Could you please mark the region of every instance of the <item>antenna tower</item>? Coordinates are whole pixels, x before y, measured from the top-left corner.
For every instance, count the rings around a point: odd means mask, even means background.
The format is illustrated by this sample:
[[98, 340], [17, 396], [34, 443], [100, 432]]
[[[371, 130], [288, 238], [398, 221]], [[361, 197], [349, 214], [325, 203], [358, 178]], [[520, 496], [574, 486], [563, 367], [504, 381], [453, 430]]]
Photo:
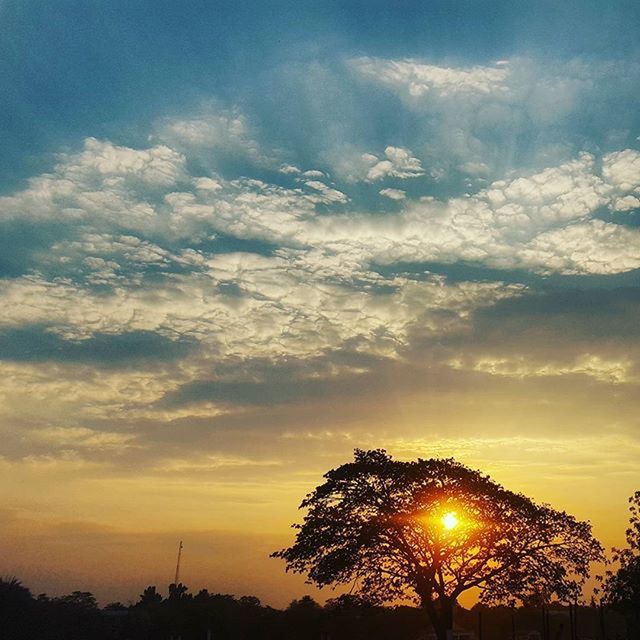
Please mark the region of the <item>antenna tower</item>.
[[176, 569], [175, 573], [174, 584], [178, 585], [179, 577], [180, 566], [182, 547], [183, 549], [183, 544], [182, 539], [179, 543], [177, 558]]

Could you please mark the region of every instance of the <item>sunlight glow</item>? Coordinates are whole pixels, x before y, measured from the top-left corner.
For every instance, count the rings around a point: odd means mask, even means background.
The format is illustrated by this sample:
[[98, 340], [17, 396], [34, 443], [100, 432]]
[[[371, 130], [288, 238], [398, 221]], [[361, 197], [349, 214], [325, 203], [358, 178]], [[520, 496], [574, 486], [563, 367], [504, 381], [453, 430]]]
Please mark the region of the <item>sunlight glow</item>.
[[444, 514], [442, 518], [442, 524], [446, 530], [451, 530], [455, 528], [459, 523], [458, 518], [454, 512], [449, 512]]

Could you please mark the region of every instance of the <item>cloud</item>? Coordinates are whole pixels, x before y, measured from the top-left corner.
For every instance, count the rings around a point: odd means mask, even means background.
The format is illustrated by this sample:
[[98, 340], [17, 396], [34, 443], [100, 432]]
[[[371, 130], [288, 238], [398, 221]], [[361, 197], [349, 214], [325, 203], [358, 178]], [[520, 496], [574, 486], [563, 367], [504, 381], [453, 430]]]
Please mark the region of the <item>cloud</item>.
[[[470, 368], [475, 371], [487, 373], [494, 375], [516, 378], [567, 376], [568, 375], [582, 375], [592, 377], [600, 381], [616, 384], [633, 382], [637, 384], [640, 379], [630, 374], [634, 364], [629, 359], [615, 360], [604, 360], [600, 356], [591, 354], [584, 354], [579, 356], [571, 363], [532, 362], [530, 357], [522, 356], [518, 358], [479, 358], [473, 362]], [[458, 359], [454, 359], [449, 363], [454, 369], [467, 367]]]
[[625, 149], [625, 150], [609, 154], [603, 159], [602, 168], [602, 173], [604, 180], [615, 188], [622, 192], [635, 191], [636, 194], [640, 193], [640, 189], [638, 185], [638, 176], [640, 173], [640, 153], [631, 149]]
[[26, 189], [13, 195], [0, 197], [0, 221], [29, 220], [40, 222], [55, 220], [59, 223], [75, 224], [89, 222], [95, 224], [101, 221], [131, 229], [145, 229], [157, 222], [157, 210], [153, 203], [153, 196], [173, 188], [182, 180], [186, 179], [185, 156], [163, 145], [140, 150], [115, 145], [110, 142], [87, 138], [80, 153], [61, 154], [53, 172], [30, 179]]
[[411, 150], [401, 147], [387, 146], [384, 151], [384, 157], [381, 158], [371, 153], [361, 153], [354, 149], [341, 148], [336, 151], [336, 158], [334, 162], [334, 168], [340, 176], [348, 182], [356, 182], [361, 181], [374, 182], [390, 178], [402, 179], [417, 178], [426, 174], [419, 159], [413, 156]]
[[89, 181], [96, 178], [116, 181], [130, 177], [144, 184], [163, 186], [169, 186], [174, 184], [185, 175], [184, 170], [185, 160], [184, 156], [163, 144], [149, 149], [136, 150], [126, 147], [115, 145], [107, 141], [100, 141], [94, 138], [86, 138], [82, 152], [73, 157], [73, 164], [67, 164], [66, 177], [72, 181]]
[[578, 224], [573, 224], [563, 229], [546, 231], [537, 235], [528, 246], [524, 248], [520, 261], [523, 267], [532, 266], [542, 273], [558, 273], [571, 274], [592, 273], [596, 274], [621, 273], [640, 268], [640, 236], [638, 231], [596, 220]]
[[379, 191], [380, 194], [390, 199], [398, 201], [406, 199], [406, 192], [402, 190], [391, 188], [387, 188]]
[[[479, 309], [474, 315], [471, 331], [466, 335], [452, 336], [446, 340], [448, 356], [441, 352], [442, 361], [457, 371], [471, 371], [520, 380], [538, 378], [574, 380], [576, 385], [584, 385], [587, 379], [606, 385], [616, 386], [629, 385], [630, 391], [640, 383], [640, 353], [638, 346], [639, 330], [634, 320], [639, 310], [638, 288], [591, 289], [587, 290], [549, 288], [526, 296], [501, 301], [489, 308]], [[430, 340], [412, 340], [417, 350], [421, 341], [426, 349], [431, 349]]]
[[400, 109], [412, 115], [395, 134], [405, 136], [431, 174], [454, 186], [459, 176], [467, 177], [467, 187], [483, 186], [482, 179], [496, 180], [510, 169], [537, 169], [564, 162], [582, 150], [598, 148], [606, 153], [635, 143], [637, 125], [632, 105], [640, 87], [640, 65], [633, 55], [624, 60], [586, 60], [579, 57], [563, 61], [549, 61], [518, 57], [489, 66], [454, 67], [407, 59], [398, 60], [368, 57], [351, 59], [346, 63], [356, 80], [396, 98], [397, 102], [387, 108], [389, 112]]
[[[604, 217], [603, 211], [630, 210], [639, 195], [638, 152], [631, 148], [577, 153], [565, 161], [540, 168], [507, 169], [495, 180], [496, 164], [479, 148], [468, 154], [461, 145], [458, 168], [475, 181], [461, 191], [444, 186], [451, 175], [429, 161], [426, 138], [406, 147], [399, 136], [374, 144], [337, 146], [335, 164], [275, 150], [239, 111], [221, 109], [157, 122], [149, 148], [137, 149], [89, 138], [79, 151], [61, 154], [51, 171], [32, 178], [24, 188], [0, 199], [0, 226], [18, 235], [27, 252], [0, 282], [0, 369], [5, 379], [3, 421], [15, 456], [44, 451], [58, 437], [57, 454], [104, 460], [107, 451], [87, 435], [75, 449], [66, 441], [74, 428], [118, 433], [130, 427], [133, 435], [119, 450], [119, 461], [185, 460], [169, 429], [207, 423], [222, 429], [251, 420], [270, 425], [267, 414], [295, 423], [304, 407], [332, 397], [339, 413], [375, 388], [380, 394], [389, 378], [398, 382], [398, 394], [415, 393], [427, 382], [435, 395], [451, 388], [495, 380], [587, 380], [596, 385], [633, 386], [637, 379], [635, 351], [624, 357], [614, 349], [590, 350], [577, 340], [558, 356], [512, 340], [502, 349], [493, 333], [479, 331], [484, 309], [503, 308], [501, 300], [531, 299], [547, 278], [625, 275], [640, 267], [640, 232], [633, 225]], [[490, 73], [478, 69], [410, 71], [423, 84], [410, 107], [419, 122], [430, 120], [426, 102], [440, 99], [445, 125], [454, 100], [510, 100], [515, 66], [510, 64]], [[189, 447], [211, 449], [207, 434], [194, 428]], [[18, 414], [26, 432], [41, 435], [22, 441], [13, 422]], [[390, 213], [380, 204], [380, 196], [397, 201]], [[475, 132], [500, 114], [469, 124]], [[47, 404], [20, 409], [31, 396]], [[384, 149], [384, 155], [363, 154], [361, 149]]]
[[176, 117], [163, 119], [156, 123], [153, 134], [148, 138], [152, 143], [161, 142], [208, 163], [219, 163], [228, 160], [244, 160], [259, 166], [266, 165], [270, 166], [277, 161], [274, 151], [266, 151], [257, 138], [257, 132], [245, 116], [237, 109], [226, 109], [213, 103], [203, 107], [191, 117]]
[[186, 356], [196, 345], [192, 342], [179, 339], [171, 339], [153, 332], [137, 331], [127, 333], [105, 334], [97, 333], [83, 340], [65, 340], [61, 336], [46, 330], [46, 326], [22, 326], [18, 328], [0, 332], [0, 360], [20, 362], [84, 362], [98, 367], [121, 366], [138, 366], [143, 361], [163, 360], [168, 361]]
[[[435, 262], [452, 263], [460, 260], [503, 269], [529, 269], [539, 273], [620, 273], [640, 267], [640, 235], [637, 230], [591, 218], [601, 207], [613, 207], [626, 191], [638, 189], [638, 183], [616, 182], [611, 172], [602, 178], [597, 174], [594, 156], [582, 154], [578, 159], [533, 175], [495, 182], [472, 196], [450, 199], [444, 202], [429, 198], [408, 202], [403, 212], [391, 221], [359, 216], [342, 227], [354, 245], [360, 242], [370, 261], [386, 264], [397, 262]], [[329, 244], [335, 232], [325, 219], [323, 232]], [[625, 161], [630, 162], [639, 155], [630, 149]], [[613, 163], [613, 159], [607, 154], [603, 159], [603, 166]]]
[[390, 60], [378, 58], [363, 57], [350, 60], [350, 66], [359, 74], [376, 82], [402, 92], [406, 92], [407, 97], [411, 99], [422, 98], [434, 92], [443, 97], [456, 96], [467, 93], [478, 93], [483, 94], [506, 90], [505, 82], [510, 72], [508, 63], [502, 63], [493, 67], [478, 66], [467, 68], [455, 68], [424, 64], [416, 60]]
[[[414, 273], [383, 275], [380, 265], [471, 262], [495, 269], [526, 269], [541, 274], [617, 274], [640, 267], [640, 235], [636, 229], [591, 218], [597, 211], [637, 192], [634, 169], [639, 154], [631, 149], [602, 156], [600, 174], [595, 156], [586, 153], [565, 164], [528, 175], [496, 181], [474, 195], [438, 200], [432, 198], [404, 199], [402, 209], [391, 217], [357, 211], [319, 213], [317, 205], [348, 205], [347, 195], [319, 180], [304, 179], [302, 186], [286, 187], [254, 178], [226, 179], [217, 174], [189, 176], [186, 172], [186, 157], [161, 146], [139, 151], [91, 140], [79, 154], [66, 155], [52, 173], [33, 179], [25, 190], [4, 198], [5, 212], [37, 221], [58, 216], [83, 223], [50, 246], [49, 251], [34, 255], [33, 272], [0, 282], [0, 300], [6, 310], [0, 322], [15, 346], [4, 353], [7, 359], [134, 363], [149, 357], [188, 362], [171, 387], [198, 382], [211, 359], [312, 358], [352, 343], [361, 352], [396, 358], [407, 348], [414, 327], [437, 336], [464, 330], [470, 314], [503, 298], [521, 295], [523, 287], [494, 283], [450, 283], [440, 277]], [[386, 154], [397, 175], [416, 169], [409, 150], [387, 146]], [[203, 383], [215, 403], [234, 395], [230, 386], [210, 370]], [[245, 242], [272, 242], [269, 252], [228, 250], [218, 236]], [[21, 351], [19, 338], [30, 326], [43, 328], [32, 336], [31, 350]], [[47, 183], [44, 197], [34, 196], [34, 185]], [[130, 216], [130, 210], [147, 211], [143, 222]], [[387, 189], [384, 195], [398, 197], [400, 190]], [[102, 208], [96, 203], [115, 202], [119, 206]], [[242, 387], [248, 401], [253, 390]], [[40, 209], [28, 208], [37, 199]]]
[[321, 182], [316, 180], [310, 180], [305, 182], [306, 186], [320, 193], [322, 201], [329, 203], [335, 203], [333, 202], [343, 203], [347, 202], [348, 198], [344, 193], [332, 188]]
[[96, 431], [82, 427], [47, 427], [30, 433], [27, 437], [39, 445], [43, 445], [50, 451], [62, 449], [67, 452], [71, 449], [107, 450], [111, 453], [126, 448], [135, 436], [131, 434], [125, 434], [116, 432]]
[[403, 179], [417, 177], [424, 175], [424, 171], [421, 166], [419, 159], [412, 156], [410, 150], [396, 147], [388, 146], [385, 150], [386, 160], [379, 160], [374, 156], [366, 155], [362, 158], [368, 163], [374, 163], [372, 167], [367, 171], [366, 180], [373, 182], [388, 177], [402, 178]]

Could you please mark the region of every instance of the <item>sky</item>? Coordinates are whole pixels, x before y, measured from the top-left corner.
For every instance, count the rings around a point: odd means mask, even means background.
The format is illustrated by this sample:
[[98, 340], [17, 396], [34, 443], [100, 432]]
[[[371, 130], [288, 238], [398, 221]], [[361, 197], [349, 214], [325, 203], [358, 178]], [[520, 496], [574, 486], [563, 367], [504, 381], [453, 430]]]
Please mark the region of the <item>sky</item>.
[[486, 2], [481, 0], [270, 2], [134, 0], [0, 0], [0, 538], [3, 548], [0, 575], [16, 575], [35, 592], [93, 591], [102, 602], [134, 599], [149, 583], [164, 588], [173, 578], [178, 541], [184, 540], [181, 579], [194, 590], [255, 595], [278, 607], [305, 593], [326, 599], [267, 555], [291, 542], [300, 499], [322, 481], [322, 473], [350, 459], [354, 448], [384, 448], [398, 458], [452, 457], [486, 472], [506, 487], [590, 521], [605, 546], [623, 543], [628, 495], [640, 488], [640, 88], [640, 4], [626, 1]]

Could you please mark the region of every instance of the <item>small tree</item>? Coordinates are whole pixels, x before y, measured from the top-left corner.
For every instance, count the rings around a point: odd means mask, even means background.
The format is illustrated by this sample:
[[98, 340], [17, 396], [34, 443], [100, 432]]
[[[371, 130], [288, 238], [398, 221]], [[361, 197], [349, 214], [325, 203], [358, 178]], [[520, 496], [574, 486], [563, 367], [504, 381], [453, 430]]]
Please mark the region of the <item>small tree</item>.
[[407, 462], [393, 460], [384, 450], [355, 451], [355, 460], [325, 474], [326, 481], [305, 498], [300, 507], [308, 510], [292, 546], [271, 555], [286, 560], [287, 570], [302, 573], [319, 586], [353, 583], [354, 590], [377, 602], [411, 598], [424, 608], [439, 640], [445, 640], [452, 630], [454, 604], [463, 592], [476, 587], [484, 603], [513, 602], [541, 593], [563, 599], [574, 599], [588, 575], [590, 562], [602, 558], [602, 546], [592, 537], [590, 524], [507, 490], [483, 474], [448, 458]]
[[613, 550], [613, 561], [620, 566], [616, 572], [608, 571], [603, 587], [604, 602], [613, 608], [625, 614], [627, 618], [631, 637], [640, 639], [640, 490], [629, 498], [630, 508], [629, 526], [626, 531], [627, 548]]
[[148, 586], [139, 597], [138, 606], [156, 606], [162, 602], [162, 598], [161, 594], [157, 592], [156, 586]]

